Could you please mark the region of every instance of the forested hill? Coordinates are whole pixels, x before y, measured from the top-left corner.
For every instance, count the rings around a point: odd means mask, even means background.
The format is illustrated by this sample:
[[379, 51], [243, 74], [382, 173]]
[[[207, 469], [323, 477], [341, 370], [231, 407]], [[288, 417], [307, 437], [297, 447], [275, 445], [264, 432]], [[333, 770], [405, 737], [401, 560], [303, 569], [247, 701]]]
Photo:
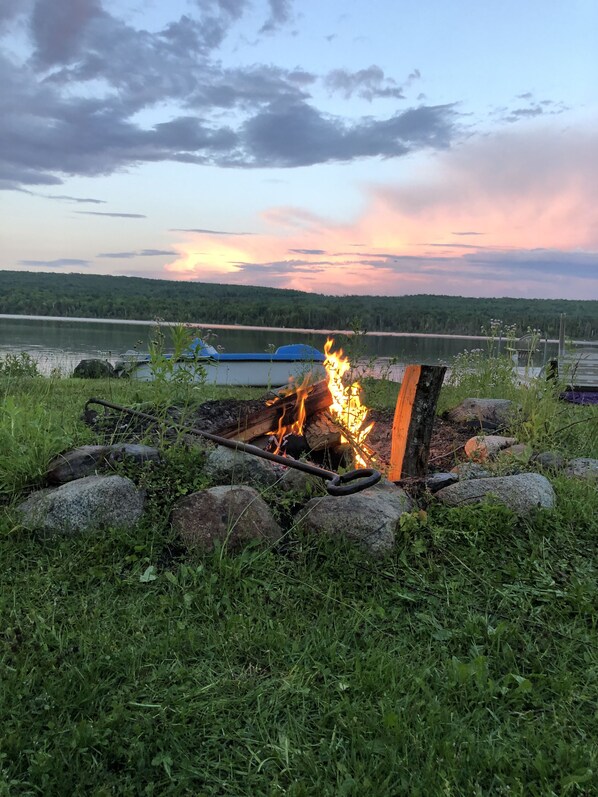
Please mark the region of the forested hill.
[[231, 324], [344, 329], [358, 328], [370, 331], [393, 331], [435, 333], [476, 334], [494, 318], [515, 326], [520, 335], [529, 327], [538, 329], [552, 337], [558, 336], [559, 313], [567, 313], [567, 335], [574, 338], [598, 340], [598, 301], [545, 300], [500, 298], [496, 299], [425, 295], [395, 297], [375, 296], [330, 296], [282, 289], [91, 275], [0, 271], [0, 313], [151, 320], [157, 319], [206, 324]]

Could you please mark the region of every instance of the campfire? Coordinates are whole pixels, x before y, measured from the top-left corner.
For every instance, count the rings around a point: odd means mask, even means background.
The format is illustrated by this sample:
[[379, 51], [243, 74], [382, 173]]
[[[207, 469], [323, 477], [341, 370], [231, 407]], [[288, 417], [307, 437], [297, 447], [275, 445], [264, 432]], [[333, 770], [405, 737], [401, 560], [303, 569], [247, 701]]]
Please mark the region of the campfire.
[[354, 467], [369, 467], [375, 462], [375, 452], [365, 441], [374, 424], [367, 421], [368, 409], [361, 401], [362, 391], [359, 382], [351, 380], [351, 364], [340, 348], [337, 352], [331, 351], [335, 341], [328, 339], [324, 349], [326, 357], [324, 366], [328, 378], [317, 383], [311, 381], [310, 374], [306, 374], [300, 385], [291, 384], [276, 397], [267, 402], [268, 406], [280, 412], [276, 429], [269, 431], [267, 448], [274, 453], [293, 456], [323, 451], [341, 453], [350, 458]]
[[318, 461], [328, 460], [334, 467], [373, 468], [386, 472], [391, 480], [397, 481], [404, 477], [421, 477], [426, 473], [429, 447], [437, 400], [445, 370], [444, 366], [411, 365], [407, 367], [397, 402], [392, 430], [392, 449], [389, 458], [381, 457], [367, 440], [374, 425], [368, 419], [368, 409], [362, 401], [362, 390], [359, 382], [353, 380], [351, 365], [342, 350], [332, 351], [334, 341], [329, 339], [326, 344], [324, 365], [327, 375], [325, 380], [312, 382], [308, 376], [299, 385], [291, 383], [266, 402], [252, 402], [231, 424], [218, 424], [217, 432], [220, 436], [257, 446], [268, 452], [297, 459], [303, 457]]
[[[247, 401], [223, 399], [204, 402], [196, 413], [194, 426], [178, 424], [176, 407], [172, 413], [172, 427], [204, 437], [217, 444], [284, 464], [287, 457], [290, 467], [312, 472], [326, 479], [344, 480], [342, 493], [329, 491], [333, 494], [349, 494], [348, 483], [360, 480], [353, 493], [375, 483], [370, 477], [382, 473], [391, 481], [420, 480], [426, 476], [435, 411], [446, 368], [442, 366], [408, 365], [401, 383], [391, 428], [387, 416], [375, 427], [363, 402], [361, 385], [354, 380], [350, 363], [341, 350], [333, 352], [334, 341], [329, 339], [325, 346], [325, 379], [314, 382], [309, 374], [298, 384], [290, 383], [267, 401], [256, 399]], [[154, 416], [100, 399], [90, 399], [87, 404], [97, 404], [152, 422], [160, 422]], [[368, 439], [372, 430], [376, 448]]]

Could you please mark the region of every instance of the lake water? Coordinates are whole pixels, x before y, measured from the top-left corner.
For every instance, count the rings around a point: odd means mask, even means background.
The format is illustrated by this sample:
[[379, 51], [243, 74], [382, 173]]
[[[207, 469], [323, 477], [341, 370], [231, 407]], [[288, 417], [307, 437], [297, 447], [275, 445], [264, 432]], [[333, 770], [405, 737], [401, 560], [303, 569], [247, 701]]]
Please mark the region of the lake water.
[[[105, 358], [113, 362], [126, 350], [135, 348], [145, 352], [154, 326], [153, 322], [140, 322], [88, 319], [70, 319], [33, 316], [16, 316], [0, 315], [0, 354], [27, 352], [37, 361], [42, 372], [48, 374], [55, 368], [65, 374], [70, 374], [79, 361], [86, 358]], [[484, 348], [486, 339], [481, 336], [473, 337], [426, 335], [411, 335], [403, 333], [382, 333], [363, 336], [354, 344], [361, 359], [378, 358], [393, 358], [400, 364], [418, 363], [425, 364], [449, 363], [455, 355], [467, 349]], [[205, 338], [207, 333], [212, 345], [222, 346], [226, 352], [263, 352], [272, 346], [276, 347], [291, 343], [308, 343], [322, 350], [327, 337], [333, 337], [338, 344], [351, 347], [349, 333], [345, 331], [325, 330], [321, 331], [214, 325], [198, 326], [196, 334]], [[536, 364], [541, 365], [545, 356], [544, 343], [536, 357]], [[548, 343], [547, 356], [555, 356], [557, 348], [555, 343]]]

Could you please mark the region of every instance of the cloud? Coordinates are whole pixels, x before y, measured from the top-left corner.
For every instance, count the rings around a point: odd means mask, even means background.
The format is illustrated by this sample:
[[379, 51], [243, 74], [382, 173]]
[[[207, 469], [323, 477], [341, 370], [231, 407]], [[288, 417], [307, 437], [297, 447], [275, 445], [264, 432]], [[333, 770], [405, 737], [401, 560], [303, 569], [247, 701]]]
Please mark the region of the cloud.
[[36, 46], [35, 59], [45, 67], [68, 62], [79, 54], [86, 30], [94, 19], [99, 19], [106, 16], [98, 0], [61, 0], [57, 3], [53, 0], [37, 0], [32, 13], [30, 29]]
[[564, 102], [550, 99], [537, 100], [532, 92], [527, 92], [515, 96], [516, 101], [522, 100], [528, 104], [524, 105], [518, 102], [514, 108], [503, 107], [495, 109], [491, 115], [497, 117], [502, 121], [508, 123], [513, 123], [528, 119], [532, 119], [536, 117], [548, 116], [561, 114], [570, 109]]
[[106, 201], [95, 198], [83, 197], [77, 197], [66, 195], [45, 194], [28, 190], [24, 192], [41, 198], [53, 200], [71, 202], [81, 204], [89, 203], [90, 204], [106, 204]]
[[82, 215], [87, 215], [102, 216], [118, 218], [146, 218], [146, 216], [142, 214], [131, 213], [111, 212], [87, 211], [75, 211], [75, 213]]
[[485, 251], [474, 254], [464, 254], [463, 259], [467, 264], [495, 267], [499, 267], [503, 272], [508, 271], [520, 278], [523, 272], [538, 272], [544, 277], [560, 276], [573, 278], [596, 279], [598, 272], [598, 250], [591, 252], [570, 251], [555, 249], [538, 248], [527, 250], [505, 250]]
[[312, 289], [331, 294], [375, 294], [438, 293], [472, 296], [541, 296], [555, 298], [598, 298], [598, 162], [594, 155], [598, 148], [595, 133], [588, 131], [509, 128], [498, 134], [472, 138], [435, 156], [434, 170], [417, 177], [368, 186], [360, 215], [343, 224], [301, 207], [274, 207], [261, 214], [269, 233], [231, 240], [201, 238], [201, 248], [191, 239], [175, 246], [181, 254], [164, 268], [180, 279]]
[[330, 92], [340, 92], [345, 99], [351, 98], [354, 94], [371, 102], [373, 99], [384, 98], [404, 99], [404, 95], [402, 90], [393, 79], [385, 77], [383, 70], [378, 66], [373, 65], [369, 67], [352, 73], [345, 69], [334, 69], [324, 78], [324, 83]]
[[140, 251], [112, 252], [100, 253], [95, 256], [99, 258], [124, 259], [128, 259], [137, 257], [158, 256], [172, 256], [177, 254], [177, 252], [170, 250], [145, 249]]
[[[188, 12], [155, 31], [139, 28], [108, 11], [102, 0], [42, 0], [24, 2], [19, 11], [13, 3], [5, 12], [7, 20], [18, 13], [27, 24], [30, 52], [23, 47], [0, 56], [0, 135], [4, 144], [0, 156], [0, 188], [11, 190], [37, 185], [59, 185], [65, 175], [94, 176], [107, 175], [146, 163], [167, 161], [227, 167], [291, 167], [368, 157], [399, 157], [426, 147], [444, 148], [457, 136], [458, 115], [453, 105], [412, 107], [390, 117], [368, 118], [333, 116], [309, 93], [320, 77], [300, 67], [289, 69], [261, 63], [226, 68], [222, 63], [220, 46], [250, 4], [241, 0], [207, 0], [193, 4]], [[356, 72], [336, 69], [326, 80], [349, 97], [353, 93], [369, 99], [400, 96], [401, 89], [375, 65]], [[291, 21], [292, 5], [286, 0], [261, 1], [258, 6], [267, 13], [266, 32]], [[142, 124], [143, 112], [150, 112], [155, 122]]]
[[428, 147], [441, 149], [449, 146], [455, 133], [456, 111], [452, 105], [432, 106], [408, 110], [381, 121], [367, 118], [351, 125], [341, 119], [322, 114], [306, 103], [275, 104], [246, 122], [243, 133], [246, 151], [244, 157], [234, 165], [293, 167], [376, 156], [397, 157]]
[[270, 11], [269, 17], [260, 30], [261, 33], [270, 33], [275, 31], [289, 22], [292, 18], [292, 4], [291, 0], [268, 0]]
[[247, 236], [254, 235], [254, 233], [248, 232], [223, 231], [200, 228], [173, 228], [170, 232], [177, 232], [194, 233], [221, 236]]
[[90, 265], [90, 261], [82, 259], [60, 258], [62, 259], [46, 260], [20, 260], [18, 265], [32, 267], [58, 268], [73, 267], [86, 267]]

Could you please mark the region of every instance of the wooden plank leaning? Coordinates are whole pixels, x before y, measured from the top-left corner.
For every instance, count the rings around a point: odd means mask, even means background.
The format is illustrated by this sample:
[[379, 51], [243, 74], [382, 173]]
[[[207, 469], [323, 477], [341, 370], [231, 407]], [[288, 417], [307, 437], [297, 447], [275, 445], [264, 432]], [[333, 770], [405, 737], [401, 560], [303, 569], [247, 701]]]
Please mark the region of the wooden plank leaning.
[[396, 405], [392, 431], [391, 456], [389, 474], [389, 480], [396, 481], [408, 477], [425, 477], [428, 462], [430, 441], [433, 427], [438, 399], [446, 370], [446, 366], [411, 365], [406, 368]]

